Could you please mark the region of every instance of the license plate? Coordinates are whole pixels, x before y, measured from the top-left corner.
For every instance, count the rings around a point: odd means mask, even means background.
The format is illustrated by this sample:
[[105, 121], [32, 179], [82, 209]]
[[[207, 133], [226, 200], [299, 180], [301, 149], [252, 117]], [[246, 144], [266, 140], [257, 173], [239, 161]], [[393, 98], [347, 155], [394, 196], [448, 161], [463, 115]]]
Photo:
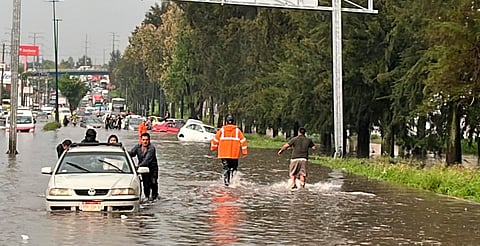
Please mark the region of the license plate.
[[85, 211], [102, 211], [103, 207], [99, 201], [90, 201], [88, 202], [82, 202], [81, 207], [80, 205], [80, 210]]

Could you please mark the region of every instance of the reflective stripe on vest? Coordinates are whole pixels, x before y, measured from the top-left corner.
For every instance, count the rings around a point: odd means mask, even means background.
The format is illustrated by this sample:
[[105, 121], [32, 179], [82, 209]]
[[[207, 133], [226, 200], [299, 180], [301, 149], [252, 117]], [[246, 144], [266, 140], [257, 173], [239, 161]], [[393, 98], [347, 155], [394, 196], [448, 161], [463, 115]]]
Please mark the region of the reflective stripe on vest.
[[240, 140], [238, 136], [239, 132], [239, 130], [237, 127], [235, 130], [235, 137], [225, 137], [224, 134], [224, 130], [225, 129], [221, 128], [221, 133], [220, 140], [234, 140], [238, 141]]

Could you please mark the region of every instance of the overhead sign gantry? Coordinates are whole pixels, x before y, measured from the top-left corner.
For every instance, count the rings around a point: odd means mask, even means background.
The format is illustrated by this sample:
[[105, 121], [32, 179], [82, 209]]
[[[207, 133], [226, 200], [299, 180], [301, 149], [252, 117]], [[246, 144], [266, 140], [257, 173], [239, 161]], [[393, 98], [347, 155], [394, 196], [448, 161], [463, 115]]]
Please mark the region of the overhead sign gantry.
[[[335, 157], [342, 157], [345, 152], [344, 143], [343, 108], [343, 92], [342, 69], [342, 27], [341, 12], [348, 12], [370, 14], [377, 14], [379, 11], [374, 9], [374, 0], [365, 0], [358, 4], [358, 0], [331, 0], [331, 5], [321, 6], [318, 0], [181, 0], [183, 1], [209, 3], [240, 5], [277, 8], [309, 10], [328, 11], [332, 12], [332, 25], [333, 71], [333, 95], [334, 131]], [[343, 2], [346, 7], [341, 7]]]

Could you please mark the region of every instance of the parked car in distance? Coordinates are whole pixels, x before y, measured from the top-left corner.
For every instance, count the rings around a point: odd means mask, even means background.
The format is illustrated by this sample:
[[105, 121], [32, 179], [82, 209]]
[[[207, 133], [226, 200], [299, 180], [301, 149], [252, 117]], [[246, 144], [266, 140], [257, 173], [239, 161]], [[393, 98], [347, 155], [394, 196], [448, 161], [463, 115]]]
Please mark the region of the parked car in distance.
[[[36, 122], [31, 111], [29, 110], [17, 110], [16, 121], [16, 127], [18, 132], [35, 132], [35, 124]], [[5, 128], [8, 130], [10, 129], [10, 113], [9, 113], [6, 118]]]
[[48, 119], [48, 114], [46, 112], [40, 110], [36, 111], [36, 112], [34, 116], [37, 121], [47, 121]]
[[121, 144], [93, 143], [80, 144], [74, 143], [61, 156], [54, 167], [42, 167], [41, 173], [51, 175], [46, 191], [46, 210], [52, 212], [56, 211], [115, 212], [135, 212], [139, 211], [141, 196], [141, 186], [139, 174], [149, 172], [148, 167], [140, 167], [136, 168], [132, 159]]
[[130, 115], [126, 117], [126, 122], [124, 123], [128, 124], [128, 130], [131, 130], [138, 131], [140, 123], [145, 120], [145, 118], [141, 116], [134, 115]]
[[47, 107], [43, 107], [39, 110], [46, 112], [48, 114], [46, 115], [51, 115], [54, 109], [54, 107], [46, 106]]
[[86, 128], [89, 129], [93, 129], [100, 128], [104, 127], [104, 122], [99, 118], [93, 116], [91, 117], [83, 117], [80, 122], [80, 127]]
[[0, 104], [0, 117], [5, 116], [8, 114], [7, 110], [2, 106]]
[[0, 117], [0, 130], [5, 130], [6, 128], [6, 117], [2, 117], [4, 116]]
[[167, 120], [160, 122], [156, 124], [152, 127], [151, 132], [159, 132], [174, 133], [178, 133], [180, 129], [184, 124], [185, 126], [185, 121], [181, 119], [167, 119]]
[[201, 142], [208, 142], [213, 138], [217, 131], [215, 127], [205, 124], [199, 120], [189, 119], [186, 123], [179, 131], [177, 135], [178, 140], [182, 141]]
[[[160, 123], [161, 121], [162, 123], [163, 118], [156, 116], [155, 116], [151, 115], [153, 116], [148, 116], [146, 117], [147, 121], [149, 119], [151, 122], [152, 127], [156, 124]], [[149, 130], [151, 130], [150, 128]]]

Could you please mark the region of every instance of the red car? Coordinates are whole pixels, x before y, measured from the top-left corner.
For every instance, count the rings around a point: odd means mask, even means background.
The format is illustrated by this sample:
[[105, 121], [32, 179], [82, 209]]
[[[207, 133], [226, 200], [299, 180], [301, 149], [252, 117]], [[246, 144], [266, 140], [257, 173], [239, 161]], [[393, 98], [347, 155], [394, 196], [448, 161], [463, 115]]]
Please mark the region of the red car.
[[175, 121], [167, 119], [167, 120], [156, 124], [152, 127], [151, 132], [160, 132], [173, 133], [177, 133], [184, 124], [184, 122], [182, 119], [181, 121], [179, 120]]

